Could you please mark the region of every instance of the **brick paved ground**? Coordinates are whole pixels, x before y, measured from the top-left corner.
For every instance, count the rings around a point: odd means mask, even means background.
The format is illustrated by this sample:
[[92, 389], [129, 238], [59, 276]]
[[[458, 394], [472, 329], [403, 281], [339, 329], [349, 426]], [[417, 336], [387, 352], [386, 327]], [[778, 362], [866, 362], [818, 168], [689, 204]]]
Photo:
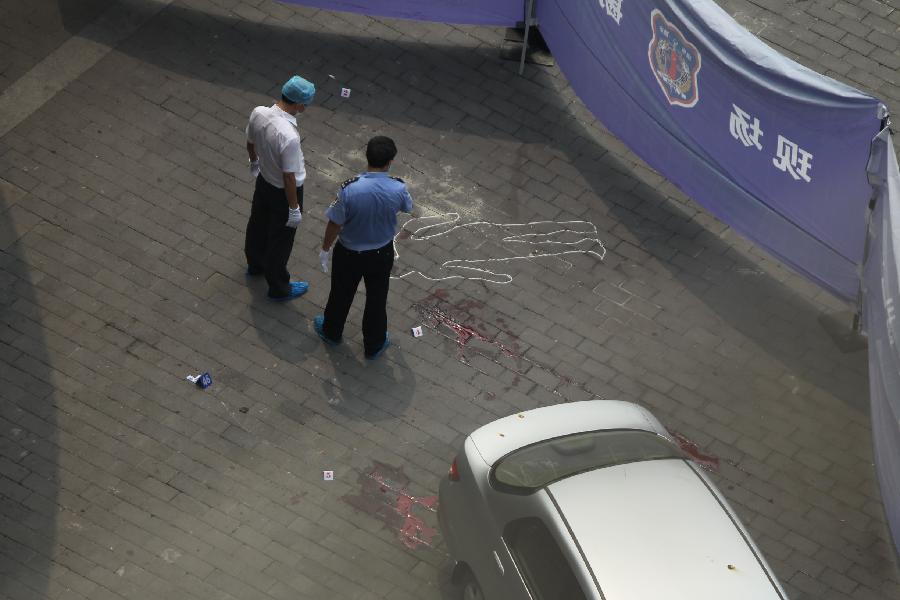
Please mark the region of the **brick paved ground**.
[[721, 0], [720, 4], [749, 30], [783, 53], [808, 67], [871, 93], [885, 101], [896, 113], [900, 108], [900, 0]]
[[[850, 318], [841, 305], [740, 239], [637, 160], [586, 113], [556, 69], [529, 68], [524, 79], [496, 55], [502, 31], [372, 19], [289, 7], [262, 0], [177, 1], [162, 9], [148, 0], [125, 2], [140, 26], [131, 35], [0, 140], [0, 596], [11, 598], [448, 598], [446, 561], [431, 499], [464, 433], [509, 411], [594, 396], [638, 400], [720, 465], [715, 478], [749, 527], [794, 599], [900, 598], [900, 579], [873, 475], [864, 345], [843, 332]], [[361, 147], [375, 131], [394, 135], [402, 149], [397, 173], [408, 180], [424, 216], [458, 212], [464, 222], [521, 223], [542, 219], [594, 223], [606, 253], [504, 262], [511, 284], [406, 277], [391, 284], [390, 321], [396, 344], [379, 363], [362, 361], [358, 311], [351, 314], [347, 345], [333, 351], [322, 347], [309, 326], [327, 296], [327, 278], [315, 269], [324, 209], [339, 182], [363, 168]], [[312, 283], [307, 297], [283, 306], [264, 301], [264, 283], [244, 280], [241, 246], [249, 193], [241, 130], [250, 107], [267, 101], [285, 75], [297, 71], [320, 83], [318, 101], [301, 119], [309, 171], [307, 210], [290, 267]], [[725, 3], [742, 22], [813, 67], [835, 73], [883, 97], [898, 111], [897, 47], [900, 6], [896, 1], [829, 2]], [[111, 0], [18, 2], [0, 0], [0, 88], [5, 89], [116, 3]], [[440, 263], [453, 257], [507, 257], [518, 251], [497, 227], [476, 226], [432, 238], [401, 240], [398, 270], [447, 276]], [[186, 373], [209, 370], [215, 383], [204, 392], [184, 381]], [[426, 325], [420, 340], [404, 335], [415, 324]], [[337, 97], [340, 86], [352, 88], [349, 100]], [[334, 482], [322, 481], [322, 470], [335, 470]]]

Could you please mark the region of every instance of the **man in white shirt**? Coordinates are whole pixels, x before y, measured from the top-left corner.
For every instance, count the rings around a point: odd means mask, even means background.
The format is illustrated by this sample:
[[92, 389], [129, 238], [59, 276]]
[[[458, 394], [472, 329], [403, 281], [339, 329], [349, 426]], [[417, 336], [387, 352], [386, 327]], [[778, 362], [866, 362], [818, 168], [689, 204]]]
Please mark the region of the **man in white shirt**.
[[250, 173], [256, 180], [250, 216], [247, 227], [245, 242], [248, 275], [264, 274], [268, 283], [268, 297], [273, 300], [288, 300], [303, 295], [308, 289], [308, 282], [292, 282], [286, 266], [292, 250], [297, 227], [302, 220], [303, 188], [306, 174], [296, 118], [314, 98], [316, 86], [302, 77], [294, 76], [283, 85], [281, 99], [270, 107], [260, 106], [252, 110], [246, 130], [246, 146], [250, 162]]

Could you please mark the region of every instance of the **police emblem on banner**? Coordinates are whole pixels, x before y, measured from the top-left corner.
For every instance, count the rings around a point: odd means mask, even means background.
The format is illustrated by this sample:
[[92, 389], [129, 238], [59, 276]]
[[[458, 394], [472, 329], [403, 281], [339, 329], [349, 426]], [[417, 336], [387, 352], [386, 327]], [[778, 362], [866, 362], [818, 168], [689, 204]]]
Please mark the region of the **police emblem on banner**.
[[671, 105], [693, 107], [699, 99], [698, 81], [697, 76], [701, 66], [701, 55], [695, 46], [686, 40], [678, 28], [667, 20], [659, 10], [654, 9], [651, 14], [651, 24], [653, 35], [648, 50], [649, 61], [660, 87]]

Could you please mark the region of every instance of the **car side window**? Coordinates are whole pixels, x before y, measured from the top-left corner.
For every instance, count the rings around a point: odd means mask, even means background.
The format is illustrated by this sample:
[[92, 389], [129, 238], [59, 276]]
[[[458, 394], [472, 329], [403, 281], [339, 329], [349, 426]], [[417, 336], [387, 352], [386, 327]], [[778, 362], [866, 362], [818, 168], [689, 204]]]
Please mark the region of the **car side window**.
[[584, 600], [585, 596], [569, 564], [549, 530], [539, 518], [523, 518], [509, 523], [504, 530], [504, 537], [517, 567], [525, 580], [526, 585], [534, 600]]

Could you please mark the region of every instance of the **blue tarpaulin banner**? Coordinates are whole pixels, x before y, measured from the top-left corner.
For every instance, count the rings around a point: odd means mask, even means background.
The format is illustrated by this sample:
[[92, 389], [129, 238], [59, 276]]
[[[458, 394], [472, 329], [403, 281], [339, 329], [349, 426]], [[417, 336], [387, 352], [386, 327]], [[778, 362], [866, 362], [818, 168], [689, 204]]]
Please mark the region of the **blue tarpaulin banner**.
[[858, 296], [858, 266], [862, 260], [866, 207], [872, 192], [865, 173], [871, 138], [880, 130], [877, 99], [814, 72], [782, 56], [747, 32], [711, 0], [538, 0], [536, 9], [541, 31], [562, 71], [587, 107], [637, 155], [724, 222], [840, 297], [849, 300]]
[[871, 415], [876, 469], [886, 514], [895, 544], [900, 545], [900, 344], [900, 325], [897, 302], [900, 297], [900, 173], [889, 129], [885, 128], [873, 141], [872, 159], [869, 164], [870, 177], [878, 192], [873, 210], [869, 232], [869, 252], [863, 272], [864, 326], [868, 338]]
[[504, 26], [512, 26], [523, 19], [524, 9], [523, 0], [283, 0], [290, 3], [331, 10], [358, 13], [367, 15], [460, 24]]

